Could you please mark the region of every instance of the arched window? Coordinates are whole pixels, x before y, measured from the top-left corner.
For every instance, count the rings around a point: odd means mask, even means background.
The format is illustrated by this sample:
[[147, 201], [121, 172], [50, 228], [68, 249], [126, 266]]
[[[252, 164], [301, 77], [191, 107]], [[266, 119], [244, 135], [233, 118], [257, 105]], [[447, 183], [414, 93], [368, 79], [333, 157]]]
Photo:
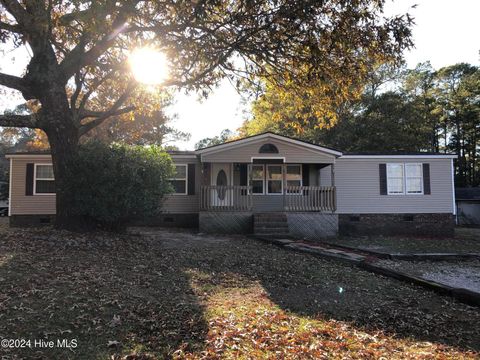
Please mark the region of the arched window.
[[262, 145], [259, 150], [259, 153], [279, 153], [278, 149], [274, 144], [268, 143], [263, 145]]

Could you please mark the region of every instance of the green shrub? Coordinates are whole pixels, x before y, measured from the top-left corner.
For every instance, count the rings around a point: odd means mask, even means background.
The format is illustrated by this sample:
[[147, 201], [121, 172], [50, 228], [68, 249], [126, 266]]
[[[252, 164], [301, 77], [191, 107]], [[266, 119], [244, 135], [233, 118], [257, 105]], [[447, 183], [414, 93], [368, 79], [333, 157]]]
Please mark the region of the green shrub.
[[90, 142], [80, 146], [79, 152], [75, 159], [69, 167], [68, 180], [72, 210], [75, 216], [82, 218], [86, 224], [95, 225], [107, 230], [121, 230], [131, 221], [155, 216], [161, 208], [161, 199], [173, 189], [168, 180], [173, 176], [174, 168], [170, 156], [159, 147], [153, 147], [132, 146], [116, 144], [108, 145], [97, 142]]

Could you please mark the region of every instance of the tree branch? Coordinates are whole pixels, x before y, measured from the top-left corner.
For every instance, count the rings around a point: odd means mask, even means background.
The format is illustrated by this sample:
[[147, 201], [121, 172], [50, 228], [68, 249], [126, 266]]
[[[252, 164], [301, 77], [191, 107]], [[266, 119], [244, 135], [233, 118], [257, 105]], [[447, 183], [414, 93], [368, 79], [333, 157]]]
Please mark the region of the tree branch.
[[85, 134], [102, 123], [109, 118], [114, 116], [118, 116], [135, 110], [137, 108], [134, 106], [130, 106], [123, 108], [121, 108], [115, 111], [99, 112], [91, 112], [89, 111], [84, 114], [82, 118], [95, 117], [97, 118], [91, 121], [84, 125], [80, 129], [80, 136]]
[[2, 3], [5, 8], [16, 20], [19, 24], [24, 25], [25, 25], [30, 16], [26, 10], [18, 1], [14, 0], [1, 0], [0, 2]]
[[34, 97], [29, 87], [24, 79], [19, 77], [2, 73], [0, 73], [0, 85], [17, 90], [21, 92], [25, 99], [30, 100], [28, 99], [33, 99]]
[[35, 129], [33, 128], [38, 128], [37, 122], [34, 115], [23, 115], [7, 114], [4, 114], [0, 115], [0, 126], [9, 127], [25, 127]]
[[120, 108], [117, 110], [112, 112], [108, 111], [107, 112], [103, 111], [84, 110], [81, 115], [81, 119], [92, 118], [99, 118], [104, 117], [108, 112], [109, 116], [117, 116], [135, 110], [135, 106], [129, 106], [124, 108]]
[[81, 75], [79, 71], [75, 75], [75, 84], [76, 86], [75, 91], [72, 95], [70, 99], [70, 105], [72, 110], [76, 109], [76, 105], [79, 94], [80, 95], [83, 85], [83, 80]]
[[81, 126], [79, 130], [81, 136], [85, 134], [89, 131], [103, 123], [107, 119], [113, 116], [117, 116], [132, 111], [136, 108], [133, 106], [122, 108], [121, 107], [128, 98], [134, 89], [136, 85], [134, 82], [130, 82], [126, 90], [117, 100], [110, 109], [102, 114], [98, 112], [87, 114], [80, 114], [84, 118], [91, 117], [95, 117], [97, 118]]
[[13, 24], [9, 24], [4, 22], [0, 22], [0, 30], [4, 30], [10, 32], [21, 34], [23, 33], [19, 25]]
[[94, 82], [90, 85], [88, 86], [89, 90], [83, 95], [81, 100], [80, 102], [79, 109], [82, 110], [85, 108], [86, 103], [93, 92], [95, 92], [101, 84], [108, 80], [112, 78], [115, 73], [114, 71], [110, 71], [102, 77], [100, 78], [96, 78]]
[[86, 52], [85, 47], [89, 39], [89, 35], [85, 35], [73, 50], [65, 56], [64, 60], [60, 64], [61, 67], [66, 79], [69, 79], [76, 71], [85, 66], [93, 64], [94, 62], [114, 44], [117, 38], [127, 27], [126, 21], [127, 21], [129, 11], [135, 11], [134, 6], [132, 8], [126, 5], [119, 9], [118, 8], [119, 13], [113, 22], [111, 31], [102, 38]]

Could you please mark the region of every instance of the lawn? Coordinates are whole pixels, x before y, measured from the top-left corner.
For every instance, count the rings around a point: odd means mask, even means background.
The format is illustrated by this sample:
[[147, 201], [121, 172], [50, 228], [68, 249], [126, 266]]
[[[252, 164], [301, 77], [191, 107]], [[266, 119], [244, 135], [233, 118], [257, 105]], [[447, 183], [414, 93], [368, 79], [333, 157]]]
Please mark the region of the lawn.
[[77, 346], [71, 349], [53, 348], [0, 349], [5, 359], [27, 357], [45, 358], [118, 359], [130, 354], [138, 354], [128, 359], [172, 358], [291, 358], [402, 358], [476, 358], [480, 349], [480, 311], [429, 291], [338, 263], [286, 250], [239, 236], [234, 237], [197, 235], [186, 232], [164, 231], [159, 236], [147, 238], [101, 234], [81, 235], [50, 230], [10, 230], [0, 227], [0, 338], [77, 340]]
[[383, 237], [385, 236], [343, 237], [332, 240], [331, 243], [352, 247], [386, 253], [399, 253], [403, 254], [418, 253], [457, 253], [461, 254], [470, 253], [475, 253], [480, 254], [480, 229], [476, 228], [455, 228], [455, 237], [449, 238], [419, 238], [399, 236]]

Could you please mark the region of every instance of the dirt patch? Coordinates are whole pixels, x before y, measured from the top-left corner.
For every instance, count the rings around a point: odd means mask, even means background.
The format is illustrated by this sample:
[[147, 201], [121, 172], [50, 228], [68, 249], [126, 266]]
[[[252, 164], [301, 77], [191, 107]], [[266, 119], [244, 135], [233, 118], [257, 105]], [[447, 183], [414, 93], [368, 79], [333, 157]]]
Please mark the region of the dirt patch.
[[392, 269], [417, 276], [456, 288], [461, 288], [480, 293], [480, 261], [476, 260], [468, 261], [443, 261], [439, 262], [421, 261], [400, 261], [382, 260], [375, 263], [377, 264]]

